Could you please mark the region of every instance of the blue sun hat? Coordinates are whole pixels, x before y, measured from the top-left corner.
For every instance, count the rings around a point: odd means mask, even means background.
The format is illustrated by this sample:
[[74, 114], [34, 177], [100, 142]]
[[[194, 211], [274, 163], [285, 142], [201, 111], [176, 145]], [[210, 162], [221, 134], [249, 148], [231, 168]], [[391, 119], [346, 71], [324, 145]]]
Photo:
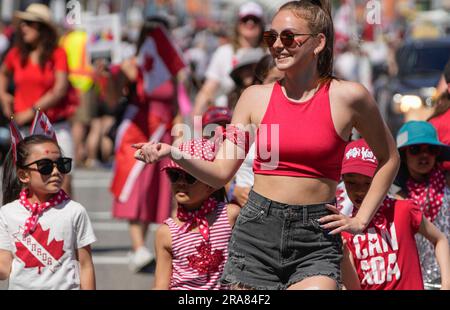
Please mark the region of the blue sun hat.
[[450, 160], [450, 146], [445, 144], [441, 143], [438, 138], [437, 132], [433, 125], [425, 121], [409, 121], [402, 126], [399, 131], [397, 135], [397, 148], [400, 150], [407, 146], [421, 144], [426, 144], [440, 146], [441, 148], [441, 153], [439, 156], [439, 160]]

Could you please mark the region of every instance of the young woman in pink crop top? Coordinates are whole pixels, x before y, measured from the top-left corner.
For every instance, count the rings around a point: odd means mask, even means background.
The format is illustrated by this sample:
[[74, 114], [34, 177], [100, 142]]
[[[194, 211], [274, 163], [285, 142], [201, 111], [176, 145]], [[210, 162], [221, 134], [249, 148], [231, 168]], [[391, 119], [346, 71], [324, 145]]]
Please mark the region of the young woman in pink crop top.
[[[362, 84], [332, 79], [333, 41], [334, 34], [329, 1], [291, 1], [282, 6], [273, 18], [271, 29], [264, 34], [265, 42], [269, 47], [278, 69], [285, 73], [285, 78], [279, 83], [249, 87], [241, 96], [235, 110], [231, 126], [227, 128], [226, 138], [213, 162], [206, 162], [189, 159], [171, 145], [150, 143], [136, 145], [135, 157], [148, 163], [153, 163], [169, 155], [189, 173], [204, 182], [216, 188], [222, 187], [235, 173], [245, 157], [245, 152], [250, 142], [241, 138], [251, 137], [253, 133], [247, 125], [257, 126], [258, 157], [255, 164], [255, 182], [247, 203], [242, 209], [233, 230], [229, 248], [229, 255], [222, 279], [222, 283], [231, 285], [235, 288], [268, 289], [338, 289], [340, 282], [340, 264], [342, 256], [341, 231], [356, 233], [363, 231], [371, 220], [394, 178], [399, 167], [399, 158], [393, 137], [382, 120], [375, 101]], [[341, 220], [333, 216], [327, 218], [327, 223], [320, 219], [332, 213], [326, 205], [334, 200], [344, 148], [354, 126], [366, 140], [380, 163], [368, 193], [355, 217]], [[230, 154], [238, 154], [230, 159]]]

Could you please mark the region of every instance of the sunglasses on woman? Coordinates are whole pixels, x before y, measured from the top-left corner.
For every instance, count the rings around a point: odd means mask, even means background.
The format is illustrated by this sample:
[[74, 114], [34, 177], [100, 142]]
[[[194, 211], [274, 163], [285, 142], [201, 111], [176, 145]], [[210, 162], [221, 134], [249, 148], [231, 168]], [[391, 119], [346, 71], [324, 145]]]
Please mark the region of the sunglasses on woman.
[[440, 151], [440, 147], [435, 145], [432, 145], [422, 144], [420, 145], [414, 145], [408, 146], [408, 150], [409, 154], [414, 155], [418, 155], [421, 153], [426, 152], [432, 155], [436, 155], [435, 156], [439, 155]]
[[183, 178], [186, 182], [187, 184], [191, 185], [195, 184], [198, 180], [190, 174], [180, 171], [181, 170], [169, 169], [167, 170], [166, 171], [168, 176], [171, 182], [172, 183], [176, 183], [181, 178]]
[[280, 34], [273, 30], [265, 31], [263, 34], [263, 39], [265, 43], [269, 48], [273, 47], [273, 46], [277, 40], [278, 36], [280, 37], [281, 42], [285, 47], [289, 48], [293, 47], [294, 43], [295, 42], [297, 46], [302, 46], [309, 38], [303, 42], [297, 42], [295, 41], [295, 37], [300, 36], [314, 36], [318, 34], [314, 34], [311, 33], [307, 34], [303, 34], [295, 33], [290, 30], [286, 29], [287, 30], [283, 30]]
[[27, 26], [29, 27], [33, 27], [34, 28], [38, 26], [38, 22], [27, 20], [23, 20], [22, 23]]
[[[51, 174], [53, 170], [55, 165], [60, 173], [64, 174], [68, 174], [71, 170], [72, 166], [72, 159], [70, 158], [61, 157], [56, 160], [57, 161], [53, 161], [50, 159], [41, 159], [26, 165], [22, 168], [30, 169], [28, 170], [34, 170], [38, 171], [41, 175], [49, 175]], [[37, 168], [30, 168], [30, 166], [36, 164]]]

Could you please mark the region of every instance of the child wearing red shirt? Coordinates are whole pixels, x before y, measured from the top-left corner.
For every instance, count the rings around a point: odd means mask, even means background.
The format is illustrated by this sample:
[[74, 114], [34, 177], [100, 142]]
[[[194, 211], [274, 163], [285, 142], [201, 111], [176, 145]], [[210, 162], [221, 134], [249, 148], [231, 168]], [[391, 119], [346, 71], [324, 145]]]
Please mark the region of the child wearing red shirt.
[[[344, 244], [344, 258], [342, 264], [343, 281], [346, 288], [351, 289], [378, 290], [420, 290], [424, 289], [418, 253], [414, 236], [418, 232], [434, 244], [436, 257], [440, 267], [442, 289], [450, 289], [450, 251], [447, 239], [429, 220], [425, 218], [417, 205], [412, 200], [397, 200], [386, 196], [381, 206], [366, 229], [359, 234], [342, 233]], [[372, 179], [378, 166], [376, 158], [364, 140], [360, 139], [351, 143], [347, 147], [343, 161], [342, 174], [347, 193], [354, 206], [354, 213], [358, 210], [371, 185]], [[333, 218], [346, 216], [338, 214], [337, 208], [331, 208], [337, 215], [328, 216]]]

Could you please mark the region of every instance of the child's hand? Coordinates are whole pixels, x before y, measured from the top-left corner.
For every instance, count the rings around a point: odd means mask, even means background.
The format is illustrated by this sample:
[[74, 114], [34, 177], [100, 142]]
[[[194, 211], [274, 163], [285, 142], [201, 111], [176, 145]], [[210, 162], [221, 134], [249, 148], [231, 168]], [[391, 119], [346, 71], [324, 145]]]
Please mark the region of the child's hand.
[[137, 149], [134, 155], [135, 158], [146, 163], [151, 164], [155, 163], [167, 156], [171, 153], [171, 146], [164, 143], [160, 143], [150, 142], [148, 143], [140, 143], [132, 145], [132, 147]]
[[333, 229], [329, 234], [332, 235], [338, 234], [344, 231], [354, 234], [359, 233], [363, 231], [365, 227], [363, 223], [356, 217], [351, 218], [340, 213], [338, 209], [335, 206], [327, 204], [326, 206], [328, 210], [332, 211], [335, 214], [322, 217], [318, 221], [322, 224], [321, 228], [330, 230]]
[[236, 201], [241, 207], [245, 205], [245, 204], [248, 200], [249, 195], [250, 191], [250, 188], [246, 187], [243, 187], [235, 186], [233, 195]]

